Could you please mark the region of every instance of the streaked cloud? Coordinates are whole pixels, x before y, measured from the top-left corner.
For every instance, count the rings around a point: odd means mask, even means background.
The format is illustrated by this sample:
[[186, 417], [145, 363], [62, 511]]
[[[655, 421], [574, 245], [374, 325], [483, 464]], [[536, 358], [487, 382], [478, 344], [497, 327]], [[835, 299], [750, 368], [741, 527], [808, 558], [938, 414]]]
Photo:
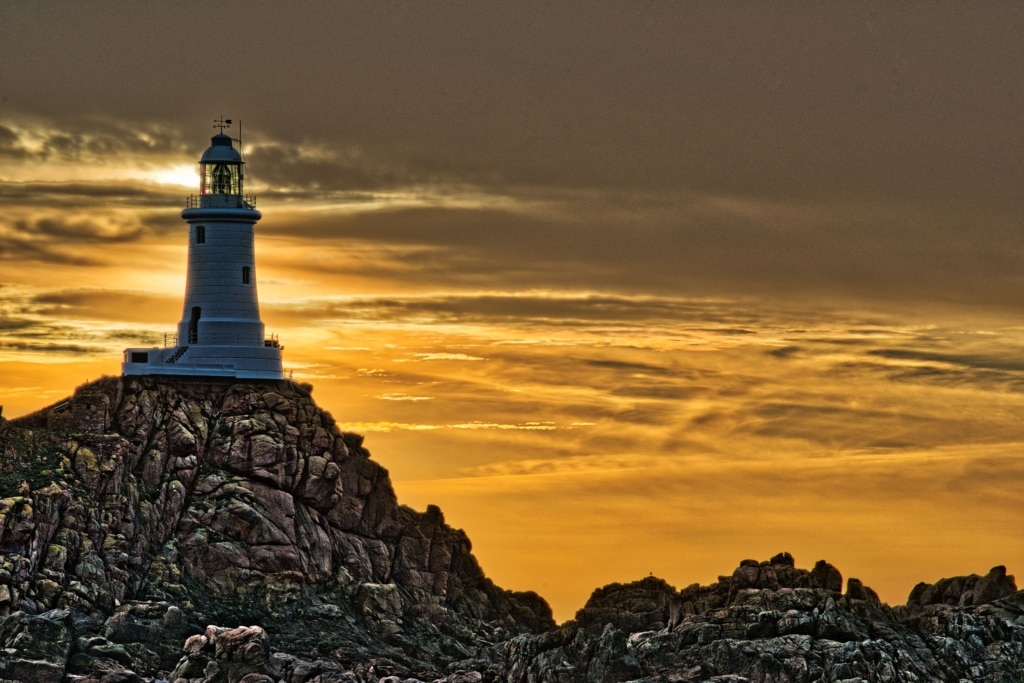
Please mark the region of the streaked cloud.
[[529, 422], [513, 424], [478, 421], [473, 422], [445, 424], [409, 424], [389, 422], [363, 423], [353, 423], [346, 425], [358, 431], [375, 432], [408, 431], [461, 430], [547, 431], [551, 431], [558, 428], [555, 424], [547, 422]]
[[396, 362], [420, 362], [443, 361], [481, 361], [486, 359], [481, 357], [468, 355], [463, 353], [437, 352], [433, 353], [414, 353], [412, 358], [396, 359]]
[[416, 402], [433, 400], [435, 398], [431, 396], [417, 396], [400, 393], [386, 393], [374, 397], [381, 400], [394, 401], [401, 401]]

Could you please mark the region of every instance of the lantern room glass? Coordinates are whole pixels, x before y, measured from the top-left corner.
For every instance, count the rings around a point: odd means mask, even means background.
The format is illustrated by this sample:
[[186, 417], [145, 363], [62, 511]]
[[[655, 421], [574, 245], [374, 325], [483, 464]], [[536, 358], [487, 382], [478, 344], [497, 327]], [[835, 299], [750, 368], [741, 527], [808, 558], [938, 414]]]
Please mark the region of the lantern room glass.
[[241, 195], [243, 175], [241, 164], [214, 162], [201, 164], [201, 195], [213, 194]]

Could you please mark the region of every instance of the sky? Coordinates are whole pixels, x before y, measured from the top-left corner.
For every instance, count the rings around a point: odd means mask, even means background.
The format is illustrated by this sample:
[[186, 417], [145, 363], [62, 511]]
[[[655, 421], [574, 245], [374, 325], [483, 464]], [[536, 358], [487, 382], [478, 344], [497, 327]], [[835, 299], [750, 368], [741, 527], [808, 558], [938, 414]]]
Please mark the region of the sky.
[[182, 318], [187, 228], [179, 212], [198, 187], [197, 162], [222, 115], [243, 140], [249, 189], [257, 194], [257, 279], [263, 320], [284, 346], [285, 367], [346, 430], [363, 433], [375, 460], [389, 470], [400, 502], [420, 510], [436, 503], [450, 525], [466, 530], [485, 572], [502, 587], [540, 592], [562, 620], [572, 617], [596, 587], [655, 574], [680, 587], [729, 573], [742, 560], [791, 551], [801, 567], [823, 558], [899, 605], [917, 582], [986, 571], [997, 563], [1024, 574], [1024, 310], [1024, 5], [1011, 2], [311, 2], [0, 2], [0, 403], [7, 418], [59, 401], [84, 381], [118, 373], [123, 348], [160, 344]]

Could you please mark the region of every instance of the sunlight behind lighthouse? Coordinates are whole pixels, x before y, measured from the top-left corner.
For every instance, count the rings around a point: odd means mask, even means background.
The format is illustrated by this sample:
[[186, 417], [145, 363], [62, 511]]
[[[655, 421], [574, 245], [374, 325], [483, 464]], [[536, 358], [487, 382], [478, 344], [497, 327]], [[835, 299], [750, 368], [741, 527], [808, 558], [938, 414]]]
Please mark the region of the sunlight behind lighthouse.
[[169, 185], [192, 188], [196, 186], [199, 177], [194, 164], [190, 163], [181, 163], [150, 171], [144, 173], [143, 176], [156, 183], [165, 185]]

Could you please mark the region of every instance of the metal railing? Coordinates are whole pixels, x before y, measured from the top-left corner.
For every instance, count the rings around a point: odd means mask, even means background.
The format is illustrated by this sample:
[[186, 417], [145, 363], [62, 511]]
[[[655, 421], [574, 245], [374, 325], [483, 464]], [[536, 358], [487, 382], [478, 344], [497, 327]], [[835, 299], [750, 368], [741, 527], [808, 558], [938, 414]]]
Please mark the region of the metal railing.
[[[257, 346], [261, 345], [266, 347], [282, 348], [280, 342], [278, 334], [274, 333], [264, 338], [260, 344], [252, 334], [234, 333], [197, 332], [189, 334], [188, 344], [214, 345]], [[179, 347], [178, 335], [174, 333], [165, 333], [163, 336], [164, 348]]]
[[256, 202], [255, 196], [251, 194], [241, 195], [213, 194], [205, 195], [190, 195], [186, 198], [185, 209], [204, 208], [238, 208], [251, 209], [255, 208]]

